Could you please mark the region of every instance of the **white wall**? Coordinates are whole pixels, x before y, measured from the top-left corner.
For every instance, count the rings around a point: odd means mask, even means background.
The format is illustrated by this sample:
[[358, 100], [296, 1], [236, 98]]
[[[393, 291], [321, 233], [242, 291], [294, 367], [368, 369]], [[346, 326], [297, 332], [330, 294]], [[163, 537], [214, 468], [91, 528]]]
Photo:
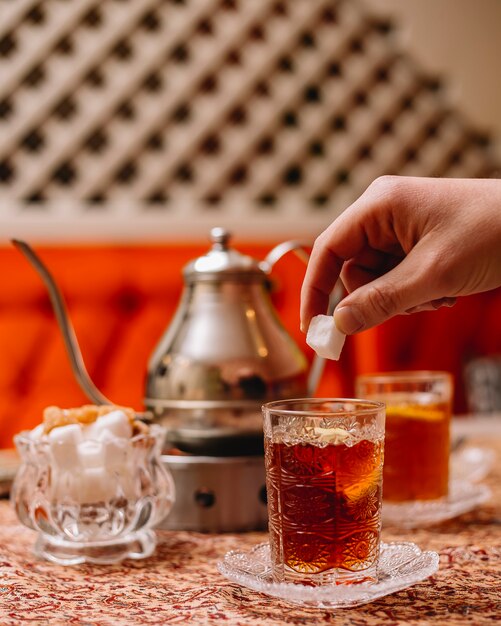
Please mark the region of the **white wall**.
[[366, 6], [375, 12], [394, 16], [398, 26], [400, 40], [426, 70], [446, 76], [450, 95], [471, 121], [481, 129], [493, 131], [501, 138], [501, 0], [365, 0]]
[[[328, 206], [320, 211], [310, 205], [311, 190], [304, 185], [284, 192], [278, 182], [281, 169], [289, 161], [288, 149], [281, 148], [270, 161], [260, 163], [257, 178], [246, 186], [227, 192], [222, 210], [207, 209], [198, 202], [193, 184], [188, 191], [179, 183], [173, 183], [172, 173], [179, 161], [190, 159], [197, 139], [208, 130], [219, 128], [228, 95], [237, 100], [238, 93], [220, 93], [214, 101], [219, 108], [210, 110], [210, 115], [195, 117], [190, 130], [179, 126], [170, 142], [178, 142], [168, 156], [148, 152], [143, 158], [142, 176], [126, 188], [110, 185], [114, 190], [105, 209], [90, 210], [79, 201], [104, 179], [106, 186], [113, 177], [113, 170], [125, 156], [138, 151], [146, 120], [157, 117], [163, 109], [159, 105], [173, 110], [177, 98], [184, 99], [183, 90], [177, 90], [170, 101], [168, 96], [148, 94], [144, 111], [135, 121], [114, 120], [107, 128], [112, 159], [106, 164], [104, 157], [90, 156], [72, 144], [94, 127], [100, 127], [106, 106], [111, 108], [118, 95], [135, 94], [137, 77], [141, 75], [141, 63], [159, 59], [158, 72], [165, 72], [165, 84], [176, 85], [180, 79], [185, 95], [191, 93], [190, 81], [198, 82], [199, 63], [194, 63], [185, 82], [187, 67], [177, 66], [177, 80], [159, 52], [166, 45], [165, 36], [176, 37], [192, 28], [169, 30], [170, 22], [164, 18], [165, 31], [146, 35], [153, 48], [141, 44], [145, 35], [140, 28], [131, 35], [136, 51], [128, 68], [107, 54], [102, 58], [109, 78], [106, 89], [99, 92], [100, 103], [90, 88], [77, 88], [80, 114], [71, 121], [58, 122], [49, 117], [47, 132], [58, 140], [48, 142], [47, 152], [29, 154], [19, 149], [14, 156], [17, 175], [12, 188], [0, 189], [0, 246], [11, 237], [28, 238], [31, 241], [178, 240], [180, 237], [205, 239], [210, 226], [223, 225], [250, 238], [279, 239], [300, 236], [311, 239], [354, 199], [400, 150], [399, 137], [396, 134], [384, 144], [384, 155], [352, 168], [350, 184], [332, 193]], [[448, 84], [448, 98], [452, 106], [460, 109], [478, 130], [492, 131], [501, 143], [501, 73], [498, 68], [501, 55], [501, 0], [346, 0], [340, 5], [337, 28], [350, 27], [359, 20], [360, 7], [389, 16], [397, 22], [397, 41], [430, 74], [443, 74]], [[19, 89], [17, 110], [29, 112], [17, 121], [0, 127], [0, 151], [8, 151], [9, 142], [14, 145], [32, 125], [44, 106], [48, 112], [55, 94], [58, 98], [65, 89], [66, 74], [73, 80], [78, 61], [82, 77], [88, 60], [81, 50], [78, 59], [55, 55], [57, 72], [47, 72], [49, 83], [40, 92]], [[290, 0], [288, 17], [273, 26], [281, 36], [269, 36], [263, 53], [256, 55], [252, 49], [246, 58], [257, 64], [242, 84], [254, 77], [253, 71], [268, 77], [268, 67], [261, 59], [281, 51], [284, 29], [304, 27], [303, 15], [318, 14], [319, 8], [332, 0]], [[23, 37], [30, 45], [17, 47], [24, 62], [9, 60], [0, 69], [12, 71], [11, 79], [0, 83], [8, 92], [9, 84], [16, 84], [25, 62], [33, 63], [33, 50], [45, 49], [65, 24], [56, 19], [44, 27], [36, 26], [39, 40], [32, 35]], [[347, 134], [344, 143], [337, 140], [329, 158], [315, 164], [315, 185], [327, 179], [338, 166], [350, 161], [350, 151], [358, 137]], [[108, 32], [115, 37], [123, 26], [116, 15], [126, 16], [129, 21], [132, 14], [124, 14], [114, 3], [103, 3], [103, 11], [111, 13], [99, 29], [90, 36], [86, 28], [84, 42], [94, 54], [98, 42], [102, 47]], [[74, 151], [81, 160], [82, 175], [72, 188], [58, 186], [50, 178], [50, 169]], [[201, 163], [197, 180], [204, 179], [200, 192], [223, 179], [232, 162], [224, 151], [216, 158], [197, 157]], [[139, 201], [157, 178], [161, 186], [165, 170], [170, 174], [169, 193], [174, 199], [166, 210], [144, 210]], [[275, 90], [275, 100], [254, 108], [258, 119], [272, 119], [273, 107], [283, 105], [281, 92], [294, 94], [298, 74], [292, 74]], [[280, 189], [280, 210], [262, 211], [250, 199], [258, 194], [260, 184], [265, 191], [269, 181]], [[236, 11], [232, 18], [241, 29], [240, 18], [249, 21], [255, 11], [264, 19], [271, 0], [239, 3], [243, 18]], [[232, 128], [229, 135], [237, 157], [250, 149], [254, 131], [250, 124], [241, 132]], [[25, 207], [21, 201], [26, 191], [34, 191], [39, 184], [48, 187], [50, 201], [44, 210], [37, 206]], [[212, 3], [190, 2], [182, 23], [187, 25], [200, 17]], [[0, 34], [9, 21], [4, 17], [20, 11], [15, 2], [0, 4]], [[367, 58], [360, 57], [342, 79], [358, 82], [361, 67], [368, 68]], [[327, 25], [324, 30], [311, 18], [317, 29], [316, 37], [323, 38], [322, 50], [327, 51], [332, 43]], [[53, 3], [57, 12], [74, 11], [92, 0], [82, 0], [82, 3]], [[212, 50], [208, 63], [215, 63], [219, 69], [218, 46], [203, 48]], [[161, 2], [160, 8], [168, 18], [173, 5]], [[139, 13], [144, 10], [142, 0], [135, 0], [130, 4]], [[323, 120], [318, 112], [308, 112], [315, 125]], [[224, 17], [230, 40], [236, 35]], [[310, 80], [304, 69], [311, 66], [303, 63], [302, 80]], [[300, 146], [302, 140], [286, 138], [293, 146]], [[331, 85], [333, 99], [338, 98], [337, 85]], [[204, 98], [205, 106], [214, 107], [213, 101]], [[357, 124], [351, 124], [351, 133], [357, 133]], [[436, 141], [437, 149], [447, 149]], [[360, 113], [364, 128], [364, 110]]]

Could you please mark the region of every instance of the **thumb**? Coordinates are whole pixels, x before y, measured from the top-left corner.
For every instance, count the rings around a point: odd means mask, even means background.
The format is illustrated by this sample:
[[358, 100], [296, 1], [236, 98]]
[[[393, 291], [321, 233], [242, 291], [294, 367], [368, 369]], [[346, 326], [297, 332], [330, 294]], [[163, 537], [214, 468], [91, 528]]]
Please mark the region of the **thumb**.
[[431, 301], [447, 295], [441, 292], [437, 284], [433, 282], [433, 263], [427, 261], [415, 249], [392, 270], [380, 277], [358, 288], [341, 301], [334, 312], [335, 324], [344, 334], [353, 334], [377, 325], [398, 314], [402, 314]]

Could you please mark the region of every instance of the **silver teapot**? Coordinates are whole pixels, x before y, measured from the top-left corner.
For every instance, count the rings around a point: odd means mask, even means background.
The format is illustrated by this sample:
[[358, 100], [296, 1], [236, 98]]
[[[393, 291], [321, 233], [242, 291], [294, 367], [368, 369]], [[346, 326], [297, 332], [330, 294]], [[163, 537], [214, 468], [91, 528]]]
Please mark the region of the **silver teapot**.
[[206, 254], [190, 262], [183, 270], [185, 286], [177, 312], [150, 359], [147, 373], [145, 407], [153, 413], [155, 420], [168, 427], [168, 444], [187, 452], [220, 455], [256, 454], [262, 452], [262, 419], [260, 407], [265, 402], [275, 399], [306, 396], [308, 389], [306, 358], [280, 322], [269, 296], [269, 273], [277, 259], [290, 250], [301, 250], [301, 244], [292, 241], [276, 247], [262, 263], [230, 247], [230, 233], [222, 228], [213, 228], [211, 232], [212, 247]]

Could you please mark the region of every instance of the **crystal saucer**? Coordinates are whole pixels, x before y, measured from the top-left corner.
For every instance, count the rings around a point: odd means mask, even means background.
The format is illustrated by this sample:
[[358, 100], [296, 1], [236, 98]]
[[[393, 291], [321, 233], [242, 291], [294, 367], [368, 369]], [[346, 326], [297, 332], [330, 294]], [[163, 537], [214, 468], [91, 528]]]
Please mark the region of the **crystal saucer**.
[[436, 552], [429, 551], [423, 552], [414, 543], [402, 542], [400, 543], [381, 543], [378, 568], [378, 581], [374, 583], [362, 583], [354, 585], [326, 585], [314, 587], [296, 583], [277, 583], [272, 579], [269, 543], [262, 543], [247, 551], [232, 551], [227, 553], [222, 561], [217, 564], [221, 574], [230, 580], [242, 586], [297, 605], [328, 609], [357, 606], [404, 589], [430, 576], [438, 570], [439, 558]]
[[489, 473], [495, 458], [495, 452], [489, 449], [473, 447], [465, 447], [453, 453], [450, 460], [450, 476], [449, 493], [447, 497], [436, 501], [422, 501], [395, 503], [383, 502], [382, 513], [383, 524], [408, 528], [413, 528], [442, 522], [451, 519], [474, 509], [491, 498], [491, 490], [486, 486], [477, 483]]
[[417, 501], [397, 503], [383, 502], [382, 511], [382, 520], [384, 525], [392, 525], [404, 528], [413, 528], [437, 523], [451, 519], [474, 509], [491, 498], [491, 491], [487, 486], [466, 481], [452, 479], [449, 485], [449, 493], [447, 497], [439, 500], [431, 501]]
[[452, 453], [450, 459], [450, 467], [451, 477], [456, 480], [464, 480], [470, 482], [477, 482], [484, 479], [489, 473], [494, 463], [496, 455], [494, 450], [487, 448], [469, 446], [460, 449]]

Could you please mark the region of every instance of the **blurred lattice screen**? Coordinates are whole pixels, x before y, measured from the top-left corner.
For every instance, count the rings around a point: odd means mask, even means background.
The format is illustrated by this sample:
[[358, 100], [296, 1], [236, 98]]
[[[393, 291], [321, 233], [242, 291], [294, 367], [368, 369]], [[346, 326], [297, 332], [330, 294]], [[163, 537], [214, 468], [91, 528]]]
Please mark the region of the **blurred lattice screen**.
[[497, 169], [489, 137], [471, 127], [451, 105], [439, 79], [424, 75], [397, 45], [391, 22], [374, 17], [360, 1], [308, 0], [4, 0], [0, 2], [0, 176], [1, 212], [14, 220], [34, 215], [39, 219], [73, 211], [74, 217], [124, 211], [138, 221], [154, 217], [166, 222], [206, 215], [215, 222], [226, 216], [266, 224], [267, 218], [286, 215], [292, 223], [329, 221], [382, 172], [439, 176], [490, 176]]

